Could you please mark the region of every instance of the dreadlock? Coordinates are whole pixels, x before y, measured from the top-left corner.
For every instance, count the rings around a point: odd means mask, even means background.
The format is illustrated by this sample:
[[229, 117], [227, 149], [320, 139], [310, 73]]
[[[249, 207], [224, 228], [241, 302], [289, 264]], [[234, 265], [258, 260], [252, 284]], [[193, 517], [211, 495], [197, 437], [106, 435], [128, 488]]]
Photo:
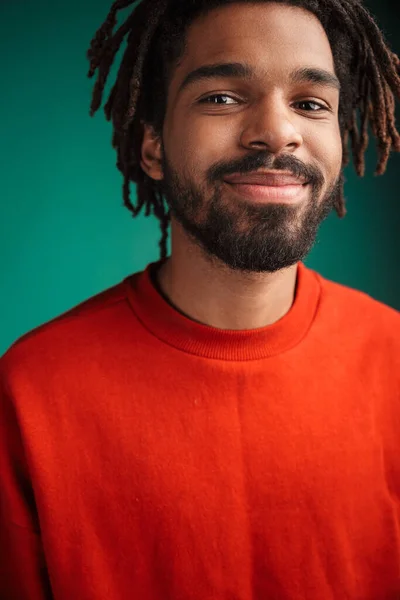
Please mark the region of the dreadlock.
[[[107, 120], [113, 123], [112, 145], [117, 151], [117, 166], [123, 175], [123, 204], [136, 216], [145, 205], [145, 217], [152, 213], [159, 219], [161, 228], [160, 257], [166, 258], [170, 213], [165, 206], [161, 183], [153, 180], [145, 174], [140, 165], [141, 149], [144, 123], [150, 124], [156, 134], [160, 137], [165, 114], [168, 82], [173, 69], [185, 50], [185, 32], [194, 19], [216, 7], [236, 2], [261, 2], [270, 0], [142, 0], [115, 0], [105, 21], [92, 40], [87, 55], [90, 62], [89, 78], [98, 73], [91, 102], [90, 115], [94, 115], [101, 105], [105, 85], [114, 59], [126, 35], [127, 44], [118, 72], [116, 80], [104, 109]], [[395, 97], [400, 98], [400, 59], [388, 47], [382, 33], [371, 14], [362, 6], [362, 0], [272, 0], [306, 9], [314, 14], [323, 25], [331, 46], [337, 75], [341, 83], [339, 122], [343, 148], [343, 167], [350, 163], [349, 140], [356, 174], [363, 177], [365, 170], [365, 152], [369, 144], [368, 125], [377, 140], [378, 161], [375, 174], [384, 174], [391, 149], [400, 152], [400, 137], [395, 124]], [[343, 218], [346, 212], [342, 178], [341, 189], [335, 203], [335, 209], [339, 218]], [[137, 4], [125, 22], [114, 33], [118, 11]], [[130, 197], [130, 181], [137, 183], [137, 205], [133, 204]]]

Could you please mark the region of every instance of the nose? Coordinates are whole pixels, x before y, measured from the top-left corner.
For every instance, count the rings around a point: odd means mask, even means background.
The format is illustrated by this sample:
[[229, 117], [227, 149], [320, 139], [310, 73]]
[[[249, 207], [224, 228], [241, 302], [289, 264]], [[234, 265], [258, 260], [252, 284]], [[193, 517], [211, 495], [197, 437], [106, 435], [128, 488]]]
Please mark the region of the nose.
[[265, 149], [272, 153], [277, 154], [283, 151], [288, 151], [292, 152], [298, 148], [303, 144], [303, 138], [298, 128], [299, 124], [291, 109], [283, 99], [272, 94], [267, 98], [265, 98], [261, 101], [250, 111], [242, 132], [240, 142], [243, 147], [251, 149]]

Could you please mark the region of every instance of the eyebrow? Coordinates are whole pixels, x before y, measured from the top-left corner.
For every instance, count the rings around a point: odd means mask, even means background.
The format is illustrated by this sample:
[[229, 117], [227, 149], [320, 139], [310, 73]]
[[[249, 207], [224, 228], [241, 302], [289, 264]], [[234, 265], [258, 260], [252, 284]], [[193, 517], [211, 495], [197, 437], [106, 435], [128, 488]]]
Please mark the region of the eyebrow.
[[[198, 81], [221, 78], [238, 78], [250, 81], [256, 79], [256, 73], [248, 64], [242, 63], [215, 63], [217, 64], [204, 65], [188, 73], [181, 83], [178, 90], [179, 95], [184, 89]], [[330, 87], [340, 91], [340, 81], [334, 74], [327, 70], [315, 67], [303, 67], [297, 69], [290, 75], [290, 83], [306, 83], [308, 82], [323, 86]]]

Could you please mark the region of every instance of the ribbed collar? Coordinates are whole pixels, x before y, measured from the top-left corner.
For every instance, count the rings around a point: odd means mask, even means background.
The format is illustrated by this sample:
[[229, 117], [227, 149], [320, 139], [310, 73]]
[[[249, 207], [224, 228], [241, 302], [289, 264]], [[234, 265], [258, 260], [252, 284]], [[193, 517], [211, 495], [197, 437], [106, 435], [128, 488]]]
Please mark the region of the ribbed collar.
[[257, 360], [273, 356], [286, 351], [299, 343], [307, 333], [315, 317], [321, 292], [318, 274], [308, 268], [301, 262], [297, 263], [297, 281], [295, 299], [288, 313], [273, 324], [260, 328], [245, 330], [224, 330], [201, 324], [185, 316], [173, 307], [158, 290], [153, 280], [154, 274], [167, 258], [148, 264], [145, 269], [126, 278], [124, 282], [127, 288], [129, 301], [136, 315], [148, 331], [167, 344], [188, 353], [206, 358], [233, 361]]

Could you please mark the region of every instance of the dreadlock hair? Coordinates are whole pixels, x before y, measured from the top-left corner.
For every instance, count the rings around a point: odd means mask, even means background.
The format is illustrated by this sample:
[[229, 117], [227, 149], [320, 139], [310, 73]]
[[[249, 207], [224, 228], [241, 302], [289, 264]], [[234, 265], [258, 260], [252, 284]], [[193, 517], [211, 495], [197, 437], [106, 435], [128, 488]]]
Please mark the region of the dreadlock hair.
[[[168, 83], [174, 68], [185, 51], [185, 36], [188, 26], [198, 17], [217, 7], [237, 2], [259, 3], [271, 0], [140, 0], [115, 0], [107, 17], [92, 39], [87, 55], [90, 62], [89, 78], [98, 73], [91, 102], [90, 115], [94, 115], [101, 105], [105, 85], [113, 62], [126, 35], [127, 45], [118, 71], [117, 78], [104, 109], [107, 120], [113, 120], [112, 146], [117, 150], [117, 167], [123, 175], [123, 204], [136, 216], [145, 205], [145, 217], [152, 213], [159, 219], [161, 228], [160, 257], [166, 258], [170, 214], [164, 203], [162, 183], [152, 179], [142, 170], [140, 163], [144, 124], [149, 124], [160, 139], [165, 114]], [[341, 84], [339, 111], [339, 123], [343, 149], [343, 167], [350, 162], [349, 140], [356, 174], [363, 177], [365, 170], [365, 152], [369, 142], [368, 125], [377, 141], [378, 161], [375, 174], [379, 175], [385, 172], [390, 150], [400, 151], [400, 137], [395, 124], [395, 97], [400, 98], [400, 59], [389, 48], [375, 20], [362, 4], [362, 0], [272, 0], [309, 10], [319, 19], [324, 28], [331, 46], [336, 72]], [[335, 203], [335, 209], [339, 218], [345, 217], [346, 212], [342, 178], [340, 192]], [[136, 5], [124, 23], [114, 32], [117, 21], [117, 12], [131, 5]], [[137, 183], [137, 205], [130, 200], [130, 181]]]

